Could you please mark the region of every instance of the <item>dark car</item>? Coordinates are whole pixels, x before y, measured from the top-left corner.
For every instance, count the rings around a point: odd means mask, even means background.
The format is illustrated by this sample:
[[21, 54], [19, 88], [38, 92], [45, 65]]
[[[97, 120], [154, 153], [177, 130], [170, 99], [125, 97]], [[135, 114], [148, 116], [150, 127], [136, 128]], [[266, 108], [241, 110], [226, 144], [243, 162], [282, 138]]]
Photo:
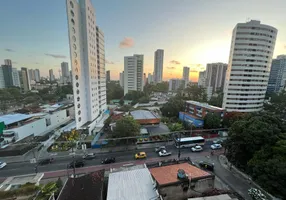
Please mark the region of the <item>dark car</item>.
[[68, 166], [68, 168], [73, 168], [73, 167], [77, 168], [84, 167], [85, 164], [84, 161], [80, 160], [75, 160], [77, 161], [72, 161]]
[[38, 162], [38, 165], [43, 165], [50, 164], [55, 160], [52, 158], [49, 158], [41, 160]]
[[200, 167], [207, 170], [213, 171], [214, 169], [214, 164], [213, 163], [209, 163], [204, 161], [200, 161], [199, 164]]
[[91, 160], [95, 158], [96, 157], [94, 153], [88, 153], [90, 154], [85, 154], [83, 157], [83, 159], [87, 160]]
[[111, 158], [106, 158], [101, 161], [102, 164], [106, 164], [115, 163], [115, 158], [113, 157], [109, 157]]

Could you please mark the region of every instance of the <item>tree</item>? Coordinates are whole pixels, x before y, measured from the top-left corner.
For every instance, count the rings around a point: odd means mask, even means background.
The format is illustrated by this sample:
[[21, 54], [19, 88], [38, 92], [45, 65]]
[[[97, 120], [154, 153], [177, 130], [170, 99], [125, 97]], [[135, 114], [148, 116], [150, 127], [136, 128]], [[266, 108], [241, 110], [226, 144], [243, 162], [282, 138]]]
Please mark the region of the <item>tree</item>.
[[189, 84], [183, 91], [184, 91], [185, 97], [186, 98], [190, 100], [202, 102], [206, 102], [207, 100], [207, 95], [205, 89], [202, 87], [196, 86], [198, 85], [193, 85]]
[[184, 128], [182, 124], [180, 123], [171, 123], [173, 124], [169, 124], [168, 127], [171, 132], [174, 132], [184, 130]]
[[122, 99], [120, 99], [119, 103], [122, 107], [124, 104], [124, 100]]
[[235, 112], [229, 112], [225, 113], [225, 114], [223, 118], [223, 123], [224, 127], [229, 127], [236, 121], [244, 119], [248, 117], [249, 117], [247, 113]]
[[208, 104], [219, 107], [222, 107], [223, 99], [223, 91], [219, 91], [215, 94], [217, 95], [212, 96], [211, 98], [208, 102]]
[[122, 87], [118, 84], [119, 83], [115, 81], [111, 81], [106, 84], [107, 98], [107, 102], [110, 102], [110, 100], [115, 99], [121, 99], [124, 95], [124, 91]]
[[130, 116], [127, 116], [121, 119], [116, 122], [116, 128], [115, 126], [113, 137], [117, 138], [126, 137], [130, 137], [139, 135], [140, 131], [140, 127], [139, 123]]
[[221, 124], [221, 120], [220, 122], [221, 118], [217, 115], [219, 114], [213, 113], [207, 113], [205, 117], [204, 118], [204, 128], [208, 129], [212, 129], [219, 128]]
[[178, 118], [178, 116], [180, 111], [184, 111], [184, 105], [185, 101], [178, 97], [173, 97], [169, 99], [167, 103], [162, 106], [161, 111], [163, 116], [168, 117], [174, 117]]

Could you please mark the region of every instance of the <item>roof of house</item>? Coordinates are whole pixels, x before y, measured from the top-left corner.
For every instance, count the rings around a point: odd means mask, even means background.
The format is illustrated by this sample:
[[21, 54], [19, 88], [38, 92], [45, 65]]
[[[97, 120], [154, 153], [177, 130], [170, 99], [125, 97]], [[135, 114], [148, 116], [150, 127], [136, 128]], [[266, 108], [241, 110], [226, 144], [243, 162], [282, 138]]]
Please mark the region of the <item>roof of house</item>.
[[158, 118], [153, 112], [146, 110], [134, 110], [136, 111], [131, 111], [130, 113], [135, 120], [148, 119], [154, 119]]
[[177, 179], [177, 174], [179, 169], [183, 169], [190, 179], [195, 178], [201, 178], [206, 177], [211, 175], [211, 174], [196, 167], [187, 163], [183, 163], [179, 164], [171, 165], [159, 167], [149, 169], [152, 175], [158, 183], [160, 185], [168, 184], [171, 183], [175, 183], [179, 181], [178, 177]]
[[237, 198], [233, 198], [226, 194], [222, 194], [222, 195], [209, 196], [205, 197], [192, 198], [188, 198], [188, 200], [237, 200]]
[[101, 200], [103, 199], [102, 194], [103, 194], [104, 174], [104, 170], [100, 170], [77, 178], [69, 178], [67, 181], [58, 198], [58, 200], [77, 200], [81, 199], [88, 200]]
[[32, 117], [31, 115], [23, 114], [16, 113], [14, 114], [9, 114], [0, 116], [0, 122], [4, 122], [5, 124], [6, 125], [13, 124], [13, 123], [21, 121]]
[[193, 101], [189, 100], [191, 101], [185, 101], [188, 103], [198, 106], [206, 108], [212, 110], [219, 110], [224, 111], [224, 109], [219, 107], [213, 106], [206, 103], [196, 102], [198, 101]]
[[149, 168], [144, 168], [142, 169], [135, 169], [127, 171], [122, 171], [118, 172], [110, 173], [109, 177], [108, 186], [107, 200], [120, 200], [118, 199], [127, 200], [137, 200], [135, 199], [145, 200], [156, 199], [153, 197], [158, 197], [159, 195], [155, 189], [154, 191], [154, 187], [152, 178], [148, 169]]

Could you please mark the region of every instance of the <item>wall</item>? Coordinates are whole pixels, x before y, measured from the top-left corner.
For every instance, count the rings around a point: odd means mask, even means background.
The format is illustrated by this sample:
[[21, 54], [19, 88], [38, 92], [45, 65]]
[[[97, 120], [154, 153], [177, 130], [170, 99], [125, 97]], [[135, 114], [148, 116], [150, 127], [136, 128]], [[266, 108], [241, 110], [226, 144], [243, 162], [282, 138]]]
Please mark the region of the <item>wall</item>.
[[46, 120], [47, 119], [50, 119], [51, 125], [47, 127], [50, 128], [48, 129], [54, 128], [65, 122], [67, 122], [71, 118], [66, 115], [66, 110], [59, 110], [61, 111], [54, 112], [51, 114], [45, 115]]
[[183, 184], [184, 184], [186, 188], [189, 185], [186, 183], [180, 183], [168, 186], [159, 186], [159, 194], [162, 195], [163, 199], [166, 200], [184, 200], [194, 195], [198, 195], [202, 193], [203, 192], [210, 190], [214, 188], [214, 181], [215, 177], [213, 176], [214, 177], [210, 177], [198, 180], [193, 180], [190, 182], [190, 186], [187, 191], [183, 191]]
[[192, 122], [193, 125], [198, 128], [201, 127], [205, 126], [204, 125], [204, 120], [200, 119], [194, 119], [196, 118], [192, 117], [191, 116], [186, 114], [185, 116], [184, 112], [180, 112], [179, 114], [179, 118], [181, 121]]

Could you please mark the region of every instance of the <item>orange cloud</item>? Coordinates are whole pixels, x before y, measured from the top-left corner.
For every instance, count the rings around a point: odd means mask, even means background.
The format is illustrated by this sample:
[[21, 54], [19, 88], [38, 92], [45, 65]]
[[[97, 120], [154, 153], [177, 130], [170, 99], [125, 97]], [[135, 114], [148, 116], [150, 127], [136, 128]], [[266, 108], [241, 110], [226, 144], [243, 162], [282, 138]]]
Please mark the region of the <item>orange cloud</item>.
[[130, 37], [126, 37], [120, 42], [119, 47], [122, 48], [130, 48], [134, 46], [134, 39]]

